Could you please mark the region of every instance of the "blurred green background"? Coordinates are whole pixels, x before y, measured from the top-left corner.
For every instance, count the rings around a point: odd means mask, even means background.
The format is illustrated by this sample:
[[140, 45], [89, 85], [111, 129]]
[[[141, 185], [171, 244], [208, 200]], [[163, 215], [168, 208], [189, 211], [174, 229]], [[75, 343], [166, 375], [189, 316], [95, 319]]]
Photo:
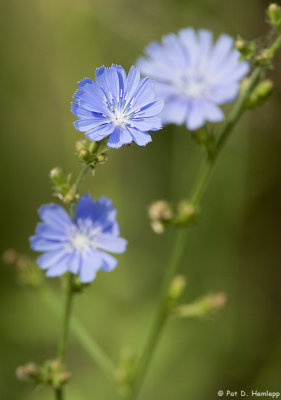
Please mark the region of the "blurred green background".
[[[225, 291], [229, 299], [227, 307], [214, 317], [201, 321], [179, 320], [169, 323], [159, 343], [139, 399], [216, 400], [218, 389], [281, 391], [280, 378], [281, 339], [280, 332], [281, 142], [280, 122], [281, 88], [279, 55], [270, 74], [276, 85], [275, 94], [266, 105], [245, 115], [232, 136], [215, 169], [202, 206], [201, 223], [193, 230], [182, 269], [188, 278], [187, 301], [209, 292]], [[264, 11], [269, 3], [261, 0], [193, 0], [1, 0], [1, 84], [2, 88], [1, 203], [1, 250], [12, 247], [30, 255], [28, 238], [33, 232], [38, 219], [36, 211], [41, 204], [53, 201], [48, 174], [52, 166], [61, 166], [64, 170], [77, 172], [81, 166], [74, 154], [74, 142], [83, 136], [71, 126], [74, 118], [70, 111], [70, 102], [78, 81], [84, 77], [92, 77], [96, 67], [118, 63], [128, 69], [149, 42], [160, 39], [162, 35], [189, 26], [209, 28], [217, 35], [223, 32], [252, 39], [267, 34]], [[203, 155], [182, 127], [169, 127], [153, 135], [153, 142], [143, 149], [135, 145], [111, 152], [108, 164], [99, 168], [95, 178], [89, 177], [82, 188], [96, 198], [102, 195], [112, 198], [117, 209], [122, 236], [129, 240], [128, 251], [119, 257], [120, 262], [116, 270], [109, 274], [101, 272], [88, 290], [75, 301], [75, 313], [117, 362], [122, 345], [129, 345], [136, 349], [144, 340], [173, 241], [174, 231], [157, 236], [151, 231], [147, 216], [147, 207], [152, 201], [162, 198], [180, 200], [188, 191], [197, 174]], [[54, 398], [50, 388], [35, 388], [16, 379], [14, 368], [31, 360], [39, 362], [55, 356], [60, 321], [33, 292], [16, 284], [14, 274], [7, 266], [1, 265], [0, 296], [0, 400], [45, 400]], [[72, 336], [70, 337], [67, 361], [74, 377], [67, 388], [67, 400], [117, 399], [114, 389]], [[49, 279], [49, 283], [57, 290], [56, 279]]]

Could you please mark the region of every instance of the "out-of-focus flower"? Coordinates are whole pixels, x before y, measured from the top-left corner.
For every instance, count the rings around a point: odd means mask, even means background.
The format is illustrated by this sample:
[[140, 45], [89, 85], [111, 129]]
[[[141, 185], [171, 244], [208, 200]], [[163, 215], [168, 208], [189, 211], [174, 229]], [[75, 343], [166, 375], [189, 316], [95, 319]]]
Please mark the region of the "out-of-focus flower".
[[150, 216], [151, 226], [154, 232], [158, 234], [162, 234], [164, 232], [166, 225], [167, 225], [171, 222], [173, 217], [173, 213], [169, 203], [164, 200], [159, 200], [150, 205], [150, 206], [148, 210], [149, 218]]
[[125, 71], [120, 65], [113, 65], [109, 68], [102, 67], [96, 70], [95, 77], [96, 83], [92, 79], [86, 78], [78, 83], [79, 88], [73, 97], [77, 103], [72, 103], [72, 113], [80, 119], [73, 123], [77, 130], [84, 132], [89, 139], [95, 141], [101, 140], [108, 136], [109, 138], [107, 145], [113, 148], [118, 148], [133, 141], [142, 147], [151, 141], [151, 137], [146, 131], [155, 131], [161, 128], [161, 121], [159, 116], [163, 107], [163, 101], [156, 97], [153, 87], [152, 81], [148, 78], [140, 79], [140, 74], [139, 70], [132, 66], [127, 77]]
[[80, 200], [77, 206], [76, 215], [73, 222], [70, 217], [62, 207], [55, 204], [43, 205], [39, 210], [39, 214], [43, 222], [38, 224], [35, 235], [30, 238], [31, 248], [36, 251], [43, 252], [37, 261], [40, 267], [47, 270], [46, 276], [58, 276], [64, 274], [67, 270], [74, 274], [79, 274], [80, 280], [84, 283], [92, 281], [95, 277], [98, 270], [110, 271], [114, 269], [117, 263], [116, 259], [106, 252], [121, 253], [125, 252], [127, 241], [119, 236], [119, 226], [116, 220], [116, 210], [108, 198], [102, 196], [96, 203], [90, 196], [86, 194]]
[[226, 34], [222, 34], [213, 46], [212, 32], [205, 30], [199, 30], [197, 34], [191, 27], [179, 31], [178, 35], [172, 34], [163, 37], [162, 43], [152, 42], [145, 50], [146, 58], [140, 58], [138, 65], [142, 73], [151, 77], [155, 82], [155, 89], [158, 95], [164, 98], [165, 104], [162, 114], [162, 120], [163, 124], [173, 123], [179, 125], [185, 123], [188, 129], [194, 130], [200, 127], [207, 121], [214, 122], [222, 120], [224, 116], [222, 110], [217, 106], [236, 99], [239, 89], [239, 82], [249, 71], [249, 63], [239, 60], [240, 53], [234, 49], [234, 40]]

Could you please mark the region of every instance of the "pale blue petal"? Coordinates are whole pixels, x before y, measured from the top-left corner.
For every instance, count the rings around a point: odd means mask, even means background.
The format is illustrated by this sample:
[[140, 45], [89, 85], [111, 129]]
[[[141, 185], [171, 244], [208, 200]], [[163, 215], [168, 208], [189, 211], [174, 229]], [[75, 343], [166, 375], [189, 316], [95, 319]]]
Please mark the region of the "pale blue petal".
[[126, 128], [118, 127], [117, 126], [112, 134], [111, 134], [109, 139], [107, 143], [108, 147], [117, 148], [119, 148], [124, 145], [127, 144], [131, 143], [133, 139], [132, 138], [130, 134], [128, 132]]
[[81, 88], [78, 89], [73, 97], [76, 102], [83, 108], [88, 111], [98, 112], [99, 113], [103, 113], [107, 112], [107, 108], [105, 107], [104, 100], [104, 93], [100, 87], [96, 83], [90, 79], [87, 78], [77, 84]]
[[103, 263], [103, 262], [99, 255], [96, 251], [92, 251], [90, 252], [82, 255], [81, 260], [81, 264], [79, 272], [79, 276], [82, 283], [88, 283], [94, 280], [97, 272], [101, 267]]
[[45, 269], [52, 267], [59, 263], [62, 259], [64, 259], [67, 254], [63, 245], [61, 248], [57, 250], [49, 251], [43, 254], [37, 258], [37, 262], [40, 267], [40, 268]]
[[151, 136], [146, 132], [139, 131], [139, 130], [132, 127], [127, 127], [127, 128], [136, 144], [140, 146], [144, 146], [147, 144], [152, 141]]
[[96, 240], [97, 246], [100, 249], [115, 253], [123, 253], [126, 249], [127, 242], [125, 239], [106, 234], [103, 234]]
[[99, 251], [97, 249], [96, 253], [99, 253], [101, 260], [102, 258], [103, 263], [100, 268], [104, 271], [109, 272], [116, 268], [118, 262], [117, 259], [112, 256], [111, 255], [101, 251]]
[[208, 64], [209, 60], [209, 58], [212, 48], [213, 41], [212, 34], [210, 31], [201, 29], [198, 33], [198, 45], [200, 49], [198, 68], [202, 70], [204, 70]]
[[68, 271], [68, 267], [69, 257], [71, 257], [67, 254], [59, 261], [53, 266], [48, 269], [46, 273], [46, 276], [49, 277], [54, 277], [62, 275], [66, 272]]
[[150, 117], [146, 118], [137, 118], [130, 121], [130, 127], [133, 127], [141, 131], [153, 131], [161, 129], [162, 125], [160, 117]]
[[45, 223], [38, 223], [36, 229], [35, 234], [36, 232], [37, 237], [43, 238], [52, 241], [63, 241], [66, 235], [67, 234], [65, 229], [57, 229], [57, 225], [54, 229], [53, 225], [48, 225]]
[[39, 236], [36, 235], [29, 238], [30, 242], [30, 246], [32, 249], [32, 250], [41, 252], [46, 251], [51, 251], [58, 250], [60, 247], [61, 249], [61, 242], [57, 241], [54, 241], [43, 238]]
[[200, 51], [198, 47], [198, 42], [196, 34], [193, 28], [186, 28], [179, 31], [179, 38], [182, 44], [182, 45], [186, 50], [186, 52], [188, 56], [188, 62], [187, 66], [195, 66], [197, 62]]
[[104, 124], [108, 123], [109, 120], [108, 117], [105, 117], [101, 115], [99, 117], [81, 118], [73, 123], [76, 129], [82, 132], [88, 131], [98, 127]]
[[152, 102], [155, 98], [155, 92], [153, 91], [151, 79], [147, 77], [147, 78], [142, 79], [138, 88], [136, 91], [132, 100], [132, 104], [131, 111], [134, 111], [139, 109]]
[[105, 137], [109, 135], [113, 132], [115, 128], [114, 124], [110, 123], [105, 124], [92, 129], [87, 132], [86, 135], [90, 140], [97, 141], [104, 139]]
[[111, 93], [113, 97], [118, 99], [119, 100], [120, 91], [119, 84], [119, 77], [116, 68], [112, 67], [105, 70], [105, 79], [107, 86], [107, 90]]
[[231, 84], [219, 84], [214, 86], [210, 88], [206, 94], [206, 98], [211, 101], [212, 101], [217, 104], [223, 104], [227, 102], [233, 101], [237, 96], [239, 92], [240, 85], [236, 82], [235, 82]]
[[65, 231], [66, 226], [71, 226], [72, 222], [69, 216], [66, 211], [62, 207], [55, 204], [49, 204], [47, 205], [43, 205], [38, 211], [38, 213], [42, 220], [47, 224], [54, 227], [56, 229], [60, 231]]
[[82, 257], [80, 253], [76, 250], [74, 251], [73, 251], [69, 258], [68, 263], [67, 265], [70, 272], [74, 274], [76, 274], [79, 272], [81, 265], [81, 257]]
[[173, 123], [179, 125], [183, 124], [186, 119], [187, 114], [189, 107], [189, 103], [187, 100], [175, 97], [171, 97], [166, 103], [164, 109], [162, 113], [162, 120], [164, 124], [171, 123]]
[[80, 198], [77, 206], [76, 215], [76, 221], [79, 219], [85, 219], [90, 218], [93, 222], [95, 227], [99, 227], [101, 232], [108, 233], [117, 236], [119, 235], [119, 226], [116, 220], [116, 210], [113, 206], [112, 201], [106, 197], [100, 197], [95, 204], [94, 200], [87, 194]]
[[92, 218], [93, 214], [94, 214], [95, 204], [94, 199], [91, 198], [89, 194], [85, 194], [80, 198], [76, 208], [76, 213], [75, 222], [79, 221], [77, 220], [79, 219], [83, 219]]
[[228, 56], [234, 45], [234, 39], [229, 36], [225, 34], [222, 34], [217, 41], [213, 49], [210, 59], [209, 67], [209, 71], [214, 72], [215, 72], [218, 67], [220, 66], [224, 59]]
[[113, 205], [111, 200], [104, 196], [98, 199], [96, 203], [92, 214], [92, 218], [95, 223], [100, 225], [102, 233], [107, 233], [118, 237], [120, 231], [119, 229], [119, 225], [116, 220], [117, 212]]
[[86, 110], [80, 106], [79, 105], [79, 104], [72, 102], [71, 105], [71, 110], [74, 115], [79, 118], [85, 118], [83, 117], [89, 118], [87, 117], [92, 117], [93, 113], [90, 111]]
[[211, 122], [216, 122], [221, 121], [224, 119], [224, 115], [220, 108], [211, 102], [204, 101], [204, 106], [202, 103], [202, 109], [204, 113], [205, 119]]
[[200, 102], [195, 102], [191, 104], [188, 114], [186, 122], [186, 124], [189, 130], [195, 130], [199, 128], [204, 125], [205, 119], [205, 117], [203, 112], [202, 105]]
[[160, 114], [163, 109], [164, 105], [164, 101], [161, 99], [160, 99], [146, 105], [140, 109], [141, 110], [137, 112], [138, 117], [153, 117]]
[[138, 69], [134, 66], [132, 66], [129, 71], [127, 78], [127, 79], [124, 90], [126, 94], [127, 98], [126, 99], [126, 104], [128, 104], [133, 96], [139, 84], [140, 80], [140, 73]]

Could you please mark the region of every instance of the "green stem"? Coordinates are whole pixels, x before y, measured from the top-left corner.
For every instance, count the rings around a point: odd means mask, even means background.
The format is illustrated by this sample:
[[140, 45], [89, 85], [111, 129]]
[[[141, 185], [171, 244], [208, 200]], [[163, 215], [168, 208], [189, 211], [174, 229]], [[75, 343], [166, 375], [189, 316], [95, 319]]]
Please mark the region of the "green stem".
[[[109, 379], [113, 380], [115, 366], [113, 362], [89, 334], [80, 321], [73, 316], [71, 320], [70, 329], [72, 333], [76, 339], [102, 371]], [[47, 288], [43, 288], [45, 289], [40, 289], [40, 294], [42, 299], [47, 305], [50, 308], [58, 315], [60, 315], [62, 310], [62, 306], [60, 301], [53, 292], [53, 291]]]
[[276, 53], [281, 46], [281, 35], [279, 35], [271, 46], [269, 50], [270, 57], [273, 58]]
[[62, 388], [57, 388], [59, 389], [55, 389], [55, 396], [56, 400], [63, 400], [63, 392]]
[[[135, 398], [143, 380], [163, 327], [167, 317], [167, 312], [165, 304], [167, 296], [167, 291], [169, 287], [171, 280], [178, 271], [181, 261], [183, 257], [188, 235], [191, 228], [191, 224], [186, 227], [178, 230], [170, 260], [167, 269], [166, 277], [165, 277], [161, 294], [160, 304], [156, 311], [155, 319], [136, 368], [135, 375], [132, 384], [132, 390], [129, 399]], [[208, 155], [198, 177], [190, 196], [191, 201], [195, 207], [199, 206], [202, 197], [205, 191], [207, 184], [209, 178], [216, 160], [233, 129], [243, 112], [246, 101], [259, 79], [262, 69], [261, 67], [257, 67], [253, 72], [247, 86], [243, 91], [235, 104], [221, 131], [214, 153]]]
[[80, 173], [79, 173], [75, 182], [76, 192], [79, 193], [81, 185], [83, 181], [90, 169], [89, 165], [85, 165], [84, 168], [81, 169]]
[[72, 287], [73, 283], [73, 275], [70, 273], [68, 273], [68, 279], [65, 298], [65, 303], [63, 319], [63, 324], [60, 341], [59, 347], [58, 358], [62, 365], [65, 362], [66, 348], [68, 333], [69, 324], [73, 297], [73, 291]]

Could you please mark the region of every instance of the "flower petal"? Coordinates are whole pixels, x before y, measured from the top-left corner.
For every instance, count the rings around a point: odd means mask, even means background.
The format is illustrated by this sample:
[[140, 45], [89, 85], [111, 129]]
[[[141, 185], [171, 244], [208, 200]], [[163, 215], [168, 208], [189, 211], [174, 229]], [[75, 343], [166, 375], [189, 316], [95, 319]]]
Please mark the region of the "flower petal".
[[124, 239], [120, 237], [116, 237], [108, 234], [103, 234], [96, 240], [97, 246], [100, 249], [115, 253], [123, 253], [126, 249], [127, 241]]
[[82, 283], [88, 283], [94, 280], [97, 272], [101, 267], [103, 263], [103, 262], [97, 251], [92, 251], [90, 252], [82, 255], [81, 260], [81, 266], [79, 272], [79, 276]]
[[118, 262], [116, 258], [115, 258], [109, 254], [101, 251], [96, 250], [96, 253], [99, 253], [101, 260], [102, 258], [103, 263], [101, 267], [100, 268], [104, 271], [108, 272], [114, 270]]
[[38, 211], [38, 213], [41, 218], [46, 224], [51, 226], [60, 231], [65, 231], [65, 227], [68, 226], [72, 225], [72, 222], [69, 216], [66, 211], [62, 207], [55, 204], [49, 204], [47, 205], [43, 205]]
[[165, 105], [164, 109], [162, 113], [162, 120], [164, 124], [171, 123], [178, 124], [176, 125], [181, 125], [186, 120], [186, 116], [189, 108], [189, 105], [187, 100], [174, 97], [170, 97], [172, 98], [168, 99]]
[[115, 128], [114, 124], [110, 123], [106, 123], [108, 124], [101, 125], [90, 130], [86, 133], [86, 135], [90, 140], [97, 141], [104, 139], [105, 137], [109, 135], [113, 132]]
[[37, 258], [37, 262], [40, 267], [40, 268], [45, 269], [50, 268], [54, 266], [64, 259], [66, 255], [70, 254], [66, 252], [64, 247], [62, 246], [61, 245], [60, 249], [46, 252]]
[[109, 139], [107, 143], [108, 147], [117, 148], [119, 148], [125, 144], [127, 144], [131, 143], [133, 139], [132, 138], [130, 134], [128, 133], [127, 129], [120, 127], [116, 127], [113, 133], [111, 134]]
[[144, 146], [147, 144], [152, 141], [151, 137], [147, 132], [139, 131], [140, 130], [133, 128], [135, 127], [127, 127], [128, 130], [136, 144], [140, 146]]

